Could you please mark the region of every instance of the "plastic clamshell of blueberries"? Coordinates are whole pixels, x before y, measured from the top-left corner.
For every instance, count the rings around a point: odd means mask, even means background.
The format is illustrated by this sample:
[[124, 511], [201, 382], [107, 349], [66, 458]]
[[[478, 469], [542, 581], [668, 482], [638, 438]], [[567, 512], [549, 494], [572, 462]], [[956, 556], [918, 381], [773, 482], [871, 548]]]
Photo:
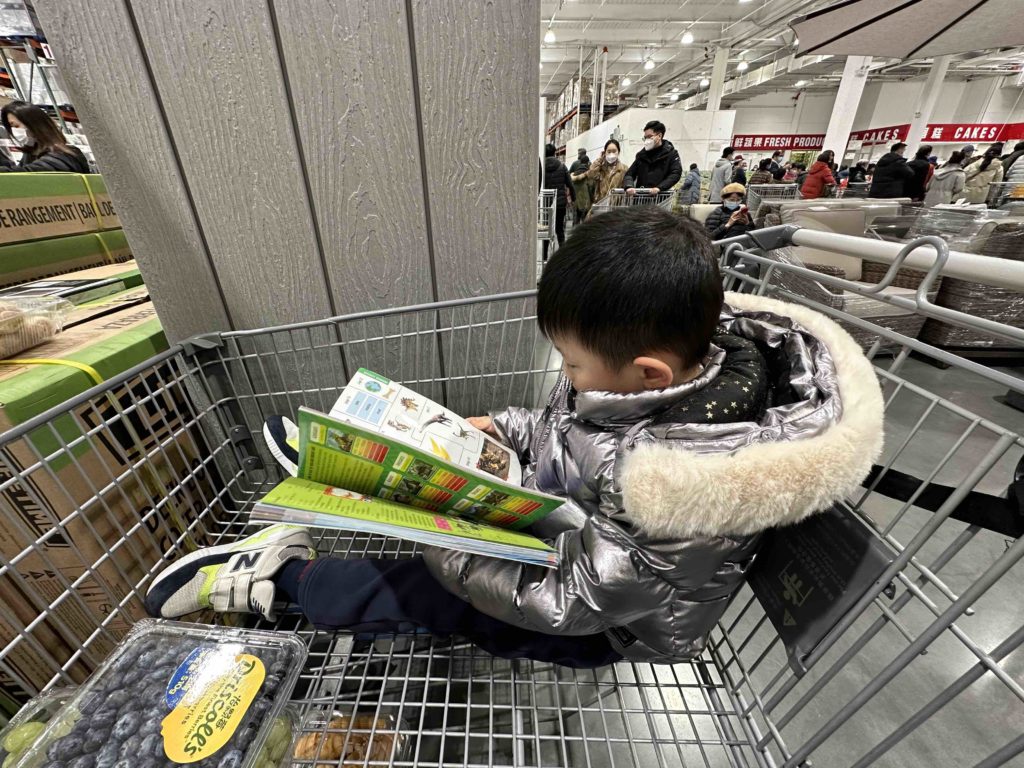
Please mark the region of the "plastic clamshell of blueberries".
[[280, 760], [283, 745], [291, 746], [292, 724], [284, 709], [304, 664], [307, 647], [297, 636], [291, 634], [147, 619], [138, 622], [110, 656], [48, 723], [43, 731], [10, 768], [166, 768], [186, 764], [201, 768], [269, 768]]

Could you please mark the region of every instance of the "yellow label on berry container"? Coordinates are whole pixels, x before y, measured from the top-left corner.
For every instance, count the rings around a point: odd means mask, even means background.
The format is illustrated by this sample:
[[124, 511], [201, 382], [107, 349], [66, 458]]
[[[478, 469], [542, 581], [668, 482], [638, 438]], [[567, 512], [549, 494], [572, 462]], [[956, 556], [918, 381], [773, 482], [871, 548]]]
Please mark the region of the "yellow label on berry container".
[[166, 757], [177, 763], [186, 764], [197, 762], [217, 752], [230, 741], [260, 689], [265, 677], [265, 666], [258, 657], [248, 654], [239, 654], [234, 659], [234, 664], [224, 673], [209, 682], [198, 696], [187, 696], [188, 703], [180, 703], [163, 719], [161, 729]]

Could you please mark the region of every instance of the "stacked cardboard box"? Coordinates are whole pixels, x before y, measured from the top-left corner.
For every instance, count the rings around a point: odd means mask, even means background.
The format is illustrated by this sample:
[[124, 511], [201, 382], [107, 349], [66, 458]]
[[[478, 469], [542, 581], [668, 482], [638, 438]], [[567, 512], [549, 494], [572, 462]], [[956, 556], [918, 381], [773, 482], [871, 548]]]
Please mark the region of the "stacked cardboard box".
[[115, 263], [130, 259], [130, 250], [102, 178], [97, 175], [17, 173], [0, 175], [0, 287], [83, 268]]
[[[48, 683], [57, 668], [81, 652], [73, 678], [99, 664], [132, 621], [142, 617], [142, 605], [130, 593], [213, 498], [209, 476], [198, 471], [201, 441], [181, 417], [189, 409], [167, 365], [144, 373], [46, 422], [0, 449], [0, 556], [11, 565], [0, 581], [0, 649], [20, 634], [23, 638], [0, 662], [0, 686], [11, 696], [19, 699]], [[107, 380], [165, 350], [167, 343], [151, 303], [145, 300], [84, 321], [32, 350], [31, 357], [44, 363], [0, 365], [0, 431], [6, 431], [72, 399], [94, 385], [94, 374]], [[94, 302], [118, 302], [117, 293]]]

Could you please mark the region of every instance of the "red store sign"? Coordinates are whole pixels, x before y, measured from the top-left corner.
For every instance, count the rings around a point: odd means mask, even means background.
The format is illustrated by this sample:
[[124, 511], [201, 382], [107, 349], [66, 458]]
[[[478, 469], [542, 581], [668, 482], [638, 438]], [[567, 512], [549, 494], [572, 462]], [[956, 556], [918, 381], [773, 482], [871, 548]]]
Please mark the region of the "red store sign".
[[1007, 141], [1011, 139], [1024, 139], [1024, 123], [1012, 124], [929, 124], [923, 140], [934, 142], [992, 142]]
[[732, 140], [732, 146], [737, 150], [804, 150], [821, 148], [825, 137], [823, 133], [813, 135], [735, 135]]
[[869, 129], [850, 133], [850, 141], [859, 141], [867, 145], [892, 143], [905, 140], [909, 132], [910, 124], [903, 124], [901, 125]]

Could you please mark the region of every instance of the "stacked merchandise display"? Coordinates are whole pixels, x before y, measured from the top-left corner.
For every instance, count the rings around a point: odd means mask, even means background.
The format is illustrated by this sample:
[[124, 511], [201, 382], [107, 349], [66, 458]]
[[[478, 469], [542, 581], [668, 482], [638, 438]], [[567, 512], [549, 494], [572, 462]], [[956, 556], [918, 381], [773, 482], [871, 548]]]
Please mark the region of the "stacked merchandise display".
[[[6, 645], [18, 627], [42, 614], [47, 653], [57, 660], [69, 660], [111, 611], [111, 602], [126, 598], [109, 585], [125, 583], [122, 574], [142, 579], [141, 562], [155, 562], [187, 525], [193, 506], [186, 502], [167, 503], [168, 487], [176, 473], [198, 461], [196, 445], [178, 416], [184, 407], [156, 401], [149, 393], [159, 387], [152, 381], [115, 389], [103, 409], [88, 407], [31, 432], [30, 439], [5, 450], [0, 461], [0, 504], [17, 510], [24, 525], [0, 530], [0, 552], [5, 562], [17, 562], [18, 578], [0, 579], [0, 598], [8, 606], [21, 606], [25, 615], [0, 617], [0, 647]], [[0, 357], [0, 432], [15, 428], [169, 348], [102, 178], [90, 175], [37, 173], [0, 175]], [[18, 704], [50, 681], [38, 650], [21, 643], [6, 656], [0, 674], [0, 702]], [[133, 550], [126, 547], [94, 566], [105, 553], [104, 543], [141, 524], [151, 531]], [[140, 444], [135, 435], [151, 433], [154, 422], [178, 449], [148, 456], [151, 447]], [[32, 471], [41, 458], [68, 445], [76, 459], [48, 474]], [[128, 619], [142, 618], [141, 606], [128, 605], [108, 627], [116, 638], [129, 629]], [[60, 600], [67, 584], [85, 577], [91, 586], [81, 600]], [[102, 424], [116, 424], [105, 441], [85, 443], [81, 436]], [[39, 606], [20, 594], [21, 586], [50, 595], [55, 607]], [[95, 518], [72, 512], [98, 494], [104, 503], [94, 506]], [[92, 652], [101, 654], [114, 646], [101, 639]], [[144, 473], [130, 471], [143, 458], [148, 466]], [[151, 552], [136, 551], [144, 542]]]

